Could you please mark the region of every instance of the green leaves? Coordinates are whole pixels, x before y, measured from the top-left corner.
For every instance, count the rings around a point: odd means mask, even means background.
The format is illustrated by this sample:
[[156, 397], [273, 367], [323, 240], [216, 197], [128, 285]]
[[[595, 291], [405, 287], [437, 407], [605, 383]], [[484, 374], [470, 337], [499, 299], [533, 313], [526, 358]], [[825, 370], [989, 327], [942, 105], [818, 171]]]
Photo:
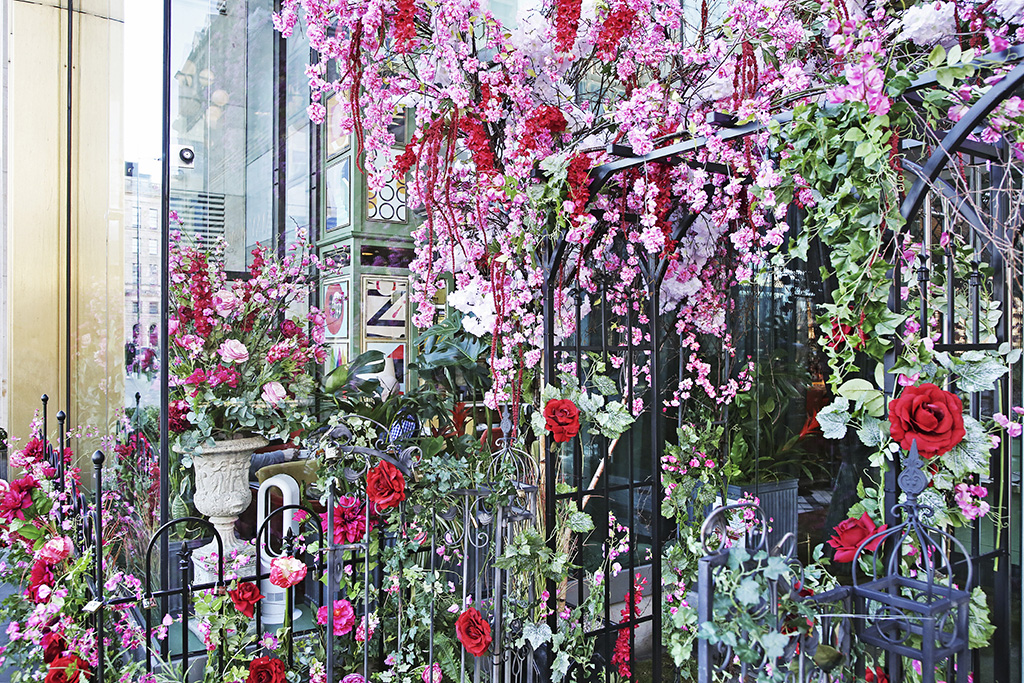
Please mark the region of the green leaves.
[[586, 512], [575, 510], [570, 513], [566, 522], [568, 528], [572, 531], [578, 533], [588, 533], [594, 529], [594, 524], [590, 516]]
[[751, 578], [742, 579], [735, 590], [735, 599], [742, 605], [750, 607], [758, 604], [762, 599], [762, 592], [761, 587], [755, 579]]
[[982, 424], [967, 414], [963, 417], [966, 433], [964, 439], [950, 451], [941, 457], [945, 465], [953, 474], [956, 478], [961, 480], [970, 474], [979, 474], [987, 477], [989, 470], [989, 454], [990, 440]]
[[817, 418], [824, 437], [830, 439], [840, 439], [845, 437], [850, 419], [850, 401], [842, 398], [836, 398], [831, 404], [818, 412]]
[[959, 390], [966, 392], [979, 392], [993, 389], [997, 380], [1008, 372], [1008, 367], [1002, 360], [982, 351], [967, 351], [958, 357], [943, 353], [935, 353], [935, 360], [943, 367], [955, 374]]
[[838, 395], [853, 402], [858, 410], [864, 409], [869, 416], [879, 417], [884, 414], [885, 403], [882, 391], [874, 387], [869, 381], [859, 378], [855, 378], [847, 381], [841, 385], [837, 391]]

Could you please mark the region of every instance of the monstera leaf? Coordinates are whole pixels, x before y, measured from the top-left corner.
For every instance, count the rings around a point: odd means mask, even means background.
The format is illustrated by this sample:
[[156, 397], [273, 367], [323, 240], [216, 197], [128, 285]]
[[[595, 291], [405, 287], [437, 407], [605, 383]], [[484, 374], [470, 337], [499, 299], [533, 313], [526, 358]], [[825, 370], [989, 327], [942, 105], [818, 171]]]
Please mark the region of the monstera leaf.
[[367, 396], [375, 392], [379, 385], [378, 379], [369, 376], [383, 371], [385, 365], [383, 352], [376, 350], [370, 350], [359, 355], [347, 365], [337, 367], [324, 378], [324, 390], [335, 397], [339, 402], [348, 403], [354, 402], [361, 396]]

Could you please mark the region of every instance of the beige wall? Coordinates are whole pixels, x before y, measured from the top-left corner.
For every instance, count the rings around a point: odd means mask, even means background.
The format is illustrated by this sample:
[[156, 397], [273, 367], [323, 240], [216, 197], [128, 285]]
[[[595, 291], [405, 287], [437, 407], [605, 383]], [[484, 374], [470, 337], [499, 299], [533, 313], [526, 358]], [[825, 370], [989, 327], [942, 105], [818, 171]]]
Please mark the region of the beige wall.
[[[24, 438], [43, 393], [50, 395], [51, 426], [57, 409], [69, 409], [71, 425], [91, 425], [105, 432], [120, 402], [123, 388], [123, 155], [122, 148], [123, 0], [81, 0], [75, 3], [74, 24], [72, 207], [72, 397], [65, 396], [66, 141], [67, 13], [65, 0], [0, 0], [7, 2], [9, 74], [7, 106], [8, 169], [5, 250], [7, 273], [7, 340], [4, 373], [9, 430], [14, 437]], [[80, 444], [80, 454], [96, 447], [94, 442]]]

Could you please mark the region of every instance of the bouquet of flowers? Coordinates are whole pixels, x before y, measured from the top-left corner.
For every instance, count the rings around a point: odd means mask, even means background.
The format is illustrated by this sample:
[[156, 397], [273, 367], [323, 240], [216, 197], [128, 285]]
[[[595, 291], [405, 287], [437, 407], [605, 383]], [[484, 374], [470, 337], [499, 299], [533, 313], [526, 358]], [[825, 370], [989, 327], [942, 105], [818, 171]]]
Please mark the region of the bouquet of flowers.
[[257, 434], [270, 438], [288, 438], [292, 432], [310, 426], [314, 419], [307, 405], [315, 388], [311, 363], [325, 361], [325, 316], [314, 307], [303, 317], [293, 313], [307, 302], [321, 265], [302, 235], [281, 260], [265, 246], [259, 245], [253, 250], [247, 279], [227, 280], [222, 242], [203, 247], [185, 242], [180, 234], [173, 235], [171, 249], [170, 376], [179, 398], [172, 403], [170, 414], [171, 430], [181, 433], [179, 448], [190, 451], [213, 445], [214, 440]]

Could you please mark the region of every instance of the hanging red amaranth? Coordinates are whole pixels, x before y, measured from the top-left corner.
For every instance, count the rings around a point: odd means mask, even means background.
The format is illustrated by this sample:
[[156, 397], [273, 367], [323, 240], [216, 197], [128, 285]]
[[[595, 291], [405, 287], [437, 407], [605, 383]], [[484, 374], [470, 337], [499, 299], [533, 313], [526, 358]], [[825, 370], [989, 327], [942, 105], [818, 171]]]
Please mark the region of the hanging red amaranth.
[[522, 146], [528, 149], [537, 149], [541, 141], [537, 137], [545, 133], [549, 135], [554, 143], [556, 137], [566, 130], [567, 122], [561, 110], [553, 106], [542, 106], [537, 109], [526, 122], [526, 130], [522, 138]]
[[604, 22], [598, 37], [596, 55], [606, 61], [614, 59], [619, 45], [622, 39], [631, 28], [636, 16], [636, 10], [630, 7], [619, 5], [607, 18]]
[[570, 161], [567, 171], [568, 195], [574, 206], [573, 215], [577, 216], [585, 213], [590, 196], [589, 187], [589, 171], [591, 167], [591, 160], [586, 154], [575, 154]]
[[348, 92], [353, 124], [353, 133], [356, 143], [356, 168], [365, 175], [366, 171], [363, 161], [364, 141], [365, 137], [361, 116], [355, 114], [363, 109], [360, 104], [359, 94], [361, 89], [362, 68], [361, 51], [361, 38], [363, 27], [361, 22], [358, 22], [352, 32], [350, 43], [350, 57], [349, 62], [352, 75], [352, 83]]
[[569, 52], [573, 48], [578, 30], [582, 0], [556, 0], [555, 8], [556, 50], [560, 52]]
[[491, 149], [489, 138], [481, 122], [476, 119], [466, 116], [460, 123], [461, 128], [466, 134], [466, 146], [471, 152], [478, 173], [490, 173], [494, 171], [494, 155]]
[[[612, 664], [616, 666], [619, 676], [627, 679], [631, 678], [631, 654], [630, 637], [631, 631], [635, 631], [637, 625], [635, 623], [630, 626], [620, 628], [613, 651]], [[632, 601], [629, 593], [624, 598], [625, 605], [620, 612], [620, 623], [627, 623], [632, 617], [639, 618], [642, 614], [641, 604], [642, 592], [648, 582], [638, 574], [634, 584], [634, 589], [632, 593]], [[631, 610], [629, 602], [633, 603]]]
[[400, 54], [408, 54], [416, 47], [416, 31], [415, 22], [417, 15], [417, 9], [415, 5], [415, 0], [396, 0], [394, 17], [395, 26], [393, 32], [395, 51]]

